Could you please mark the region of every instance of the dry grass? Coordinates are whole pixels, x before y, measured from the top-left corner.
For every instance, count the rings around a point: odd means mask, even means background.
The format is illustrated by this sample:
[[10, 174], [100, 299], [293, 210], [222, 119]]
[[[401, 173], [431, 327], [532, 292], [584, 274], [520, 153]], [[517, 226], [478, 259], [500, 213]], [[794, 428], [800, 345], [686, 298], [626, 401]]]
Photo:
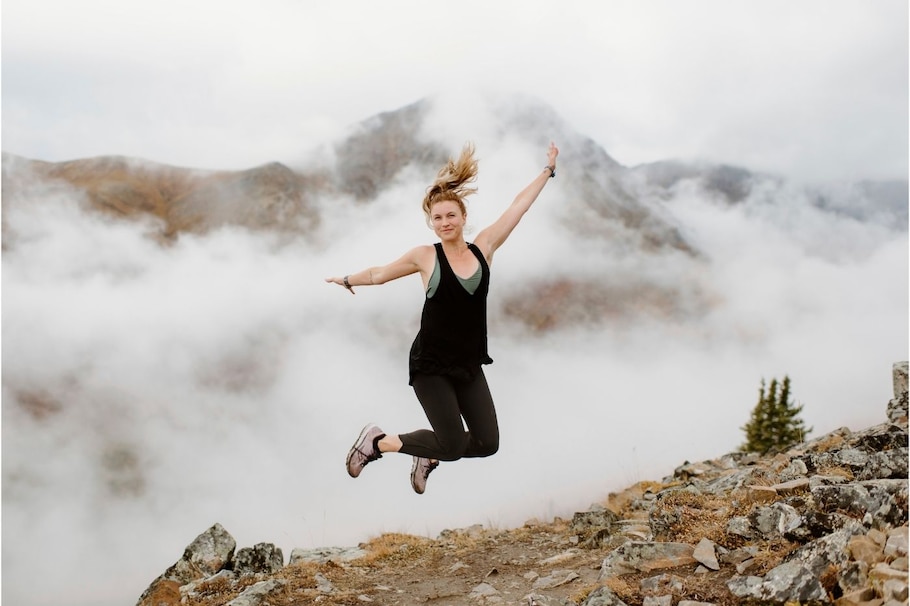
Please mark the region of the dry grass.
[[673, 513], [674, 520], [670, 524], [665, 536], [659, 539], [692, 544], [696, 544], [703, 538], [707, 538], [716, 543], [729, 548], [739, 546], [742, 542], [742, 538], [727, 534], [726, 527], [732, 517], [744, 513], [743, 507], [734, 507], [728, 498], [723, 496], [696, 494], [681, 490], [666, 494], [655, 506], [658, 513], [668, 511]]
[[400, 563], [404, 561], [417, 559], [425, 555], [432, 547], [434, 542], [429, 539], [412, 535], [396, 533], [385, 533], [368, 541], [363, 547], [368, 553], [364, 556], [356, 560], [356, 564], [370, 566], [392, 561]]
[[833, 449], [841, 447], [845, 441], [844, 436], [834, 433], [833, 433], [823, 439], [811, 445], [807, 452], [813, 452], [820, 453], [827, 452]]

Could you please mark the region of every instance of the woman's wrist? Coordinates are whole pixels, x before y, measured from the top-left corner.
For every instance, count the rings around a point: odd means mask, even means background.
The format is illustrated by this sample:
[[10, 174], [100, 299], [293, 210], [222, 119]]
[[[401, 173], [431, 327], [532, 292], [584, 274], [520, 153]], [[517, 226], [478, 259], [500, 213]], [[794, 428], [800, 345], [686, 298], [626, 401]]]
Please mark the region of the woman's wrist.
[[548, 171], [549, 173], [549, 178], [554, 178], [556, 174], [555, 166], [555, 162], [554, 164], [549, 164], [545, 166], [543, 170]]

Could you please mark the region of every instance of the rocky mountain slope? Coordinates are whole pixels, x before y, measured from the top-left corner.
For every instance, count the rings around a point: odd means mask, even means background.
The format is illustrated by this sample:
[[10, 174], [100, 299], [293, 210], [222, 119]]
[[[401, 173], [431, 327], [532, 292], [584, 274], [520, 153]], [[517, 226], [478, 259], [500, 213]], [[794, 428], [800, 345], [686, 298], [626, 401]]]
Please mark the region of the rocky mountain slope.
[[894, 398], [887, 404], [887, 422], [856, 432], [843, 428], [781, 452], [764, 455], [731, 453], [712, 460], [683, 464], [663, 480], [638, 483], [568, 520], [532, 521], [517, 529], [471, 528], [443, 531], [437, 539], [397, 534], [378, 535], [355, 548], [294, 549], [286, 566], [282, 551], [270, 542], [236, 550], [236, 540], [218, 523], [192, 541], [180, 559], [154, 581], [139, 599], [138, 606], [262, 606], [384, 604], [436, 604], [440, 605], [519, 604], [530, 606], [676, 606], [754, 604], [906, 604], [908, 599], [908, 505], [907, 362], [894, 364]]

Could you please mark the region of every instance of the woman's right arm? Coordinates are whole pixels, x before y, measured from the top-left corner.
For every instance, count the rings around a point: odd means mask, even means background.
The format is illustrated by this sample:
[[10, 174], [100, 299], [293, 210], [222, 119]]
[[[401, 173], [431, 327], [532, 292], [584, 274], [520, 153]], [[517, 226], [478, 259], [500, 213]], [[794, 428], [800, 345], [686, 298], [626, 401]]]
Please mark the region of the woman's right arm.
[[[328, 283], [333, 283], [345, 287], [354, 295], [353, 286], [379, 285], [415, 273], [427, 274], [423, 277], [425, 284], [429, 276], [427, 264], [432, 262], [431, 254], [434, 250], [432, 246], [419, 246], [408, 251], [398, 259], [384, 266], [371, 267], [343, 277], [332, 277], [324, 279]], [[428, 269], [432, 272], [432, 264]]]

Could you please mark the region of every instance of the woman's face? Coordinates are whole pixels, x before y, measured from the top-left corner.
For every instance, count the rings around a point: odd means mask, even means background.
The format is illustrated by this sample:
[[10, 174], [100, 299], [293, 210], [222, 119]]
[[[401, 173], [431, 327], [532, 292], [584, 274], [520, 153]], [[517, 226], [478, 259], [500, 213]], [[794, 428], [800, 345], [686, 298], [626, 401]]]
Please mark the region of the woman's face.
[[463, 239], [463, 231], [466, 221], [466, 216], [456, 202], [448, 200], [435, 203], [431, 208], [430, 219], [432, 228], [441, 241]]

